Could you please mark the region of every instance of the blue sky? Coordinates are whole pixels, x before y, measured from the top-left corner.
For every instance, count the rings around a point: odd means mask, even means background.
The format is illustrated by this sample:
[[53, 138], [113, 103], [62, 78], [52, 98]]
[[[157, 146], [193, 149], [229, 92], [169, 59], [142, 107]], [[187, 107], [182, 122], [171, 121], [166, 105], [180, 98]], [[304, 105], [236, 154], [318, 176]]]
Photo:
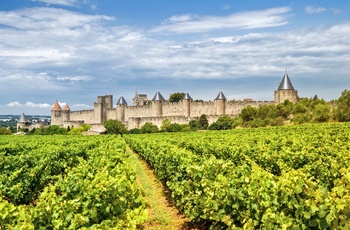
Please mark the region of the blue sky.
[[213, 100], [221, 90], [229, 100], [247, 98], [258, 100], [273, 100], [273, 95], [287, 68], [289, 76], [300, 97], [312, 97], [316, 94], [321, 98], [328, 100], [337, 99], [343, 90], [350, 88], [350, 1], [320, 0], [291, 1], [277, 0], [225, 0], [146, 0], [1, 0], [0, 5], [0, 114], [49, 114], [52, 106], [56, 100], [63, 104], [68, 103], [72, 110], [91, 109], [98, 95], [114, 95], [114, 104], [122, 94], [130, 105], [135, 92], [147, 94], [150, 99], [159, 90], [166, 99], [173, 92], [188, 92], [194, 99]]

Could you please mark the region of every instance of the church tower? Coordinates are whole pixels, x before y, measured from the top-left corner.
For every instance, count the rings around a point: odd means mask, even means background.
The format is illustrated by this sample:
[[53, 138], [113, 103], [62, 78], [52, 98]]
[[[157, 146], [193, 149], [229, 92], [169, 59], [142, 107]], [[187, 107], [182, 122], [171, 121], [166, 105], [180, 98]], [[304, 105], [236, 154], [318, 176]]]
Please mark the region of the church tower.
[[275, 104], [279, 104], [287, 100], [292, 101], [290, 102], [295, 103], [299, 101], [298, 92], [299, 91], [295, 90], [292, 84], [286, 70], [286, 72], [283, 77], [282, 81], [281, 81], [277, 90], [275, 90], [274, 94], [274, 98]]

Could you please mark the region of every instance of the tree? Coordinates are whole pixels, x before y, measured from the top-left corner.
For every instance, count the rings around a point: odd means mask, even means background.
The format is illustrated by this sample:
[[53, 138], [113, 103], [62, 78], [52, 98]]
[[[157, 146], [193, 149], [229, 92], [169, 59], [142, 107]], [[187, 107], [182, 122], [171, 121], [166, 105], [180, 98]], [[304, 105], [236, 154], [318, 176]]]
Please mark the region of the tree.
[[106, 133], [109, 134], [120, 134], [122, 135], [127, 133], [128, 132], [124, 124], [121, 122], [117, 120], [110, 119], [106, 121], [103, 124], [106, 129]]
[[191, 130], [197, 130], [198, 128], [198, 124], [196, 120], [193, 120], [189, 121], [189, 126]]
[[292, 110], [292, 114], [296, 115], [297, 114], [302, 114], [307, 112], [308, 110], [308, 109], [303, 103], [299, 103], [299, 102], [295, 104]]
[[240, 115], [242, 118], [243, 122], [248, 122], [254, 119], [257, 113], [257, 109], [251, 106], [246, 106], [248, 107], [243, 108], [240, 114]]
[[330, 106], [326, 104], [318, 104], [317, 106], [316, 104], [313, 114], [314, 120], [318, 122], [323, 122], [327, 121], [330, 117]]
[[141, 128], [141, 133], [155, 133], [159, 131], [159, 130], [158, 126], [154, 125], [150, 122], [146, 122]]
[[209, 126], [209, 129], [214, 130], [223, 130], [232, 129], [232, 125], [234, 121], [234, 119], [227, 116], [220, 116], [217, 121], [213, 123]]
[[0, 130], [0, 135], [8, 135], [12, 134], [11, 130], [10, 130], [6, 128], [1, 127]]
[[169, 98], [169, 102], [178, 102], [184, 99], [185, 95], [185, 94], [186, 93], [179, 92], [171, 94]]
[[176, 123], [172, 123], [174, 124], [169, 125], [166, 130], [168, 132], [180, 132], [182, 128], [180, 125], [181, 124]]
[[198, 129], [202, 130], [207, 129], [207, 128], [209, 124], [207, 116], [204, 114], [202, 114], [199, 119], [198, 118], [197, 125]]
[[348, 90], [344, 90], [339, 98], [338, 97], [337, 103], [336, 116], [339, 122], [345, 122], [350, 121], [350, 91]]
[[167, 131], [167, 129], [171, 124], [171, 123], [170, 119], [167, 118], [163, 120], [162, 123], [161, 127], [159, 128], [163, 131]]

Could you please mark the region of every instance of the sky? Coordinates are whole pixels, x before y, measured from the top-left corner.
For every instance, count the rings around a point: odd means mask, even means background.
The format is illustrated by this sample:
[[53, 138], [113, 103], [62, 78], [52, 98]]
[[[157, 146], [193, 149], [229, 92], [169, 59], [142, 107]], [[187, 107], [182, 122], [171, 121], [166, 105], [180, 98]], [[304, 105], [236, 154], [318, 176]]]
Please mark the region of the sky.
[[338, 99], [344, 89], [350, 89], [350, 0], [304, 0], [296, 1], [274, 0], [128, 0], [0, 0], [0, 114], [49, 115], [56, 100], [62, 105], [68, 103], [72, 110], [92, 109], [99, 95], [113, 95], [115, 104], [122, 95], [130, 106], [135, 93], [147, 94], [151, 99], [158, 90], [166, 99], [171, 93], [180, 92], [189, 93], [193, 99], [213, 100], [221, 90], [230, 101], [248, 98], [255, 100], [273, 100], [273, 94], [286, 71], [300, 97], [312, 97], [316, 95], [327, 100]]

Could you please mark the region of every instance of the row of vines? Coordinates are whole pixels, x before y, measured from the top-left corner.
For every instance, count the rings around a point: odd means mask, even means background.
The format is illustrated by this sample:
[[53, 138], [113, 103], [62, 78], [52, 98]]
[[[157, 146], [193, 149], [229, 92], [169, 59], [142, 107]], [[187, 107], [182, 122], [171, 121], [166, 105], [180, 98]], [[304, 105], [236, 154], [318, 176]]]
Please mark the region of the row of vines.
[[0, 229], [134, 229], [147, 218], [146, 205], [136, 180], [135, 172], [128, 160], [125, 141], [121, 137], [116, 138], [109, 136], [88, 137], [80, 136], [69, 137], [59, 136], [41, 136], [40, 138], [31, 136], [9, 136], [0, 138]]
[[154, 169], [159, 178], [165, 181], [172, 193], [173, 198], [178, 208], [193, 221], [206, 223], [217, 229], [241, 229], [350, 229], [350, 123], [334, 123], [332, 124], [316, 124], [299, 126], [233, 130], [216, 132], [180, 133], [168, 133], [145, 135], [128, 135], [124, 137], [126, 141], [134, 151], [140, 154]]

